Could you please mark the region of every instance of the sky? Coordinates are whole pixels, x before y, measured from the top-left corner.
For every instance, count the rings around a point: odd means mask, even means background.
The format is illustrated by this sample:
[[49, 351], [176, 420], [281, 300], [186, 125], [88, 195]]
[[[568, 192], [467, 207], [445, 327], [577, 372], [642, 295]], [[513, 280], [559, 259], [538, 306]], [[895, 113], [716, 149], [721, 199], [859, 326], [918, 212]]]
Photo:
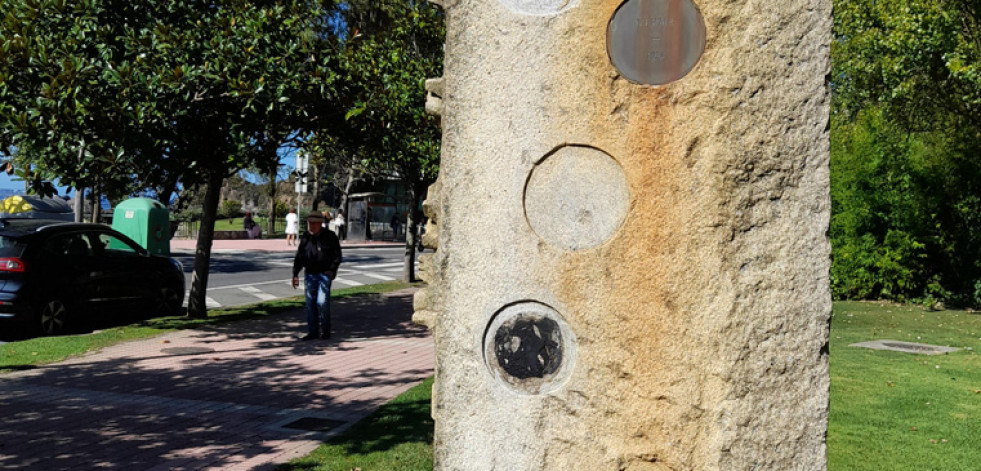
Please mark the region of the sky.
[[[12, 175], [8, 175], [4, 172], [0, 172], [0, 189], [7, 190], [15, 190], [19, 192], [24, 192], [25, 186], [23, 181], [15, 180], [16, 176]], [[67, 187], [60, 187], [56, 185], [59, 195], [63, 195], [71, 189]]]
[[[16, 176], [12, 175], [8, 175], [4, 172], [0, 172], [0, 189], [5, 190], [15, 190], [19, 192], [24, 192], [24, 182], [15, 180]], [[283, 165], [287, 172], [294, 168], [295, 158], [292, 152], [288, 153], [280, 152], [280, 165]], [[65, 195], [67, 191], [69, 196], [73, 196], [74, 192], [70, 187], [56, 186], [59, 195]], [[255, 182], [260, 180], [256, 178], [251, 178], [247, 176], [246, 179]]]
[[13, 181], [11, 176], [9, 176], [5, 173], [0, 173], [0, 189], [9, 189], [22, 190], [24, 187], [22, 182], [17, 182]]

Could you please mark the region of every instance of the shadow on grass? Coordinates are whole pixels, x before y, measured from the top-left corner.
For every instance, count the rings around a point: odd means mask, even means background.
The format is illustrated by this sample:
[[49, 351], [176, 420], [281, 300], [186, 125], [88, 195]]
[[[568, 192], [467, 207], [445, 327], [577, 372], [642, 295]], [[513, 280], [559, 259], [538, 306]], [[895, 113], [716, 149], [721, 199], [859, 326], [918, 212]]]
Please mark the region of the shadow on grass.
[[331, 443], [341, 446], [350, 454], [365, 454], [384, 451], [388, 450], [401, 443], [412, 442], [431, 443], [433, 439], [433, 422], [430, 416], [430, 400], [419, 400], [395, 404], [390, 403], [380, 408], [374, 414], [358, 424], [357, 428], [352, 429]]
[[[352, 469], [347, 466], [355, 463], [364, 469], [385, 469], [386, 464], [404, 460], [403, 465], [416, 460], [416, 468], [422, 463], [431, 468], [434, 425], [431, 415], [431, 391], [433, 379], [430, 377], [374, 412], [322, 446], [306, 457], [278, 466], [276, 471], [300, 471], [318, 469]], [[412, 452], [407, 449], [406, 445], [418, 445]], [[407, 452], [415, 455], [410, 457], [404, 456]]]

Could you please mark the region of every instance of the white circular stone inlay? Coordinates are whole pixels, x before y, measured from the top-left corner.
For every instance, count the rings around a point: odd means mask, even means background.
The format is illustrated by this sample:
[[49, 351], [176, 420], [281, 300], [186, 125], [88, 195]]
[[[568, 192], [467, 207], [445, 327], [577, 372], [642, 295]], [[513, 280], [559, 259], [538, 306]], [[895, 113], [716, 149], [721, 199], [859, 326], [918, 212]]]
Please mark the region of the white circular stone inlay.
[[550, 154], [533, 169], [525, 190], [524, 204], [527, 220], [534, 231], [549, 244], [563, 249], [580, 250], [599, 246], [611, 238], [622, 224], [629, 208], [629, 193], [626, 177], [620, 164], [608, 154], [594, 148], [579, 146], [564, 146]]

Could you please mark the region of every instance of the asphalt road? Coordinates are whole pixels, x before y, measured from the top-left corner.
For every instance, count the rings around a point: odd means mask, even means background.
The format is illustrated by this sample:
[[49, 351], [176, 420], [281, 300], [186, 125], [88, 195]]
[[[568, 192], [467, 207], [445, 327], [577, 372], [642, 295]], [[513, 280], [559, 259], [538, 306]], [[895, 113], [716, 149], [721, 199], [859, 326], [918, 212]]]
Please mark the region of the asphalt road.
[[[219, 251], [212, 253], [207, 294], [207, 307], [224, 307], [248, 304], [269, 300], [302, 295], [302, 273], [300, 288], [295, 290], [290, 286], [293, 252], [244, 251]], [[403, 267], [404, 247], [387, 248], [350, 248], [344, 250], [344, 260], [332, 286], [333, 290], [400, 279]], [[177, 253], [172, 255], [184, 265], [187, 291], [189, 290], [194, 256], [190, 253]]]
[[[207, 298], [207, 307], [214, 308], [253, 304], [258, 302], [303, 295], [302, 275], [300, 288], [294, 290], [290, 285], [293, 256], [293, 252], [273, 252], [246, 250], [216, 250], [211, 257]], [[387, 247], [383, 248], [349, 248], [344, 250], [344, 261], [332, 286], [332, 290], [401, 279], [404, 253], [404, 247]], [[189, 251], [172, 253], [172, 257], [180, 261], [184, 266], [187, 290], [189, 290], [193, 263], [193, 254]], [[0, 346], [8, 341], [22, 338], [23, 332], [0, 331]]]

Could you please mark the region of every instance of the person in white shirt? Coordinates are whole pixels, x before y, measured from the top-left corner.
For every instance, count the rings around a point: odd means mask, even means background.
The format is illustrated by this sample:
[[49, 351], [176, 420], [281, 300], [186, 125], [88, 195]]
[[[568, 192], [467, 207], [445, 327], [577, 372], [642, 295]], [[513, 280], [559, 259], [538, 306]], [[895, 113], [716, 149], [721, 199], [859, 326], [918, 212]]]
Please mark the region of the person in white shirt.
[[333, 221], [336, 232], [339, 240], [346, 240], [346, 223], [343, 210], [339, 208]]
[[295, 246], [297, 245], [298, 226], [298, 217], [294, 209], [290, 209], [289, 213], [286, 217], [286, 226], [285, 233], [286, 231], [288, 245]]

